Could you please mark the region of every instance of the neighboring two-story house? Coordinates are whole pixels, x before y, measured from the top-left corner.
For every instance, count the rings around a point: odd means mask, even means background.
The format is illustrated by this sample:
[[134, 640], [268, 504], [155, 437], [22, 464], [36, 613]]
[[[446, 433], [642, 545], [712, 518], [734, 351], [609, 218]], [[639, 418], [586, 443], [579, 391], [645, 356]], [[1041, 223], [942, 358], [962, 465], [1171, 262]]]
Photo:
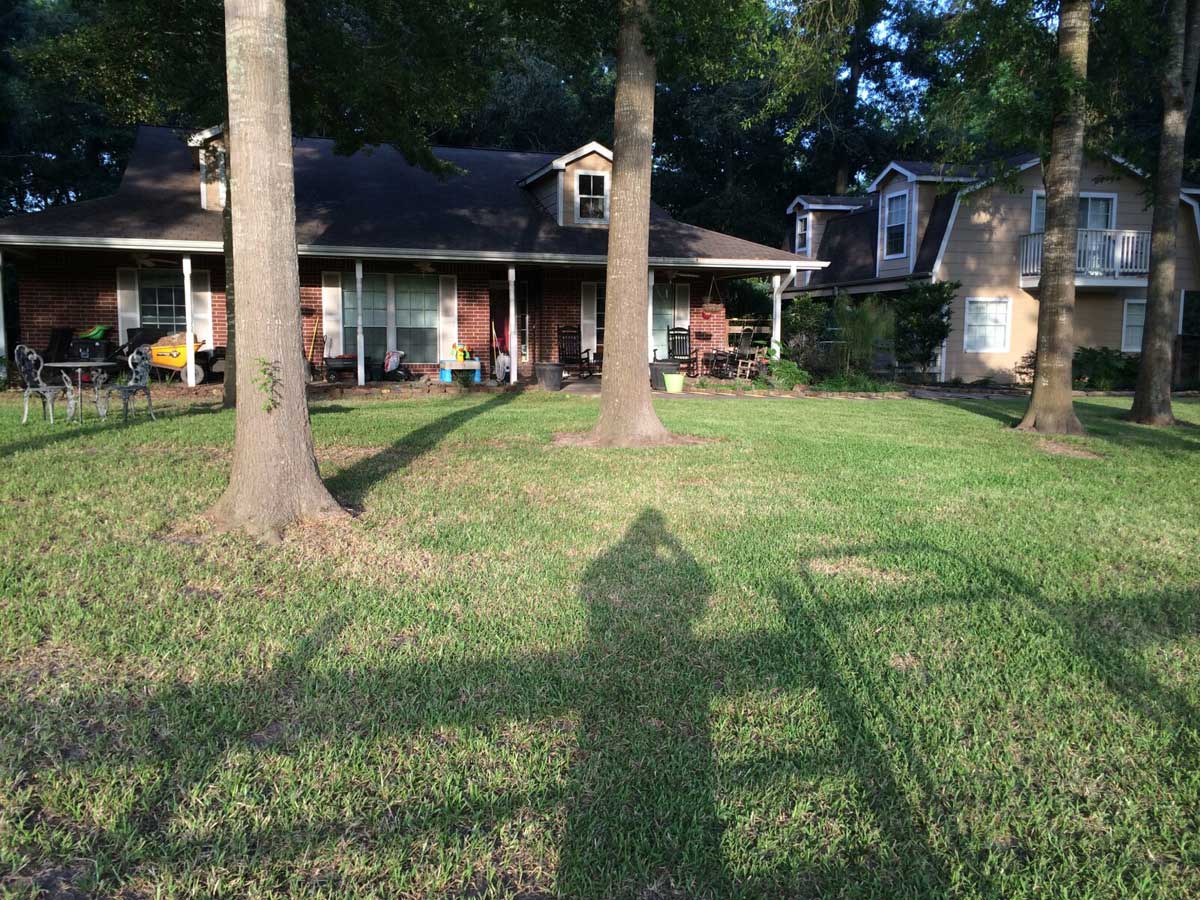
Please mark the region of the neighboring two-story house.
[[[824, 297], [836, 292], [886, 295], [904, 289], [909, 278], [961, 282], [952, 309], [952, 328], [936, 366], [940, 379], [1012, 381], [1014, 367], [1035, 348], [1045, 209], [1041, 162], [1035, 154], [1014, 157], [995, 169], [942, 166], [926, 162], [892, 161], [861, 196], [797, 196], [790, 205], [793, 250], [804, 258], [829, 260], [829, 267], [800, 275], [795, 291]], [[1076, 274], [1075, 342], [1079, 346], [1108, 347], [1131, 353], [1140, 351], [1150, 253], [1149, 182], [1139, 171], [1119, 160], [1088, 160], [1083, 169]], [[1200, 336], [1200, 187], [1188, 185], [1180, 195], [1177, 286], [1180, 297], [1179, 333]], [[1180, 358], [1176, 369], [1194, 377], [1195, 360]]]
[[[357, 351], [360, 322], [366, 358], [378, 360], [390, 349], [402, 349], [418, 372], [432, 373], [457, 341], [468, 344], [490, 369], [492, 340], [515, 345], [520, 375], [528, 376], [537, 361], [557, 361], [559, 327], [580, 327], [583, 346], [602, 354], [605, 328], [605, 278], [612, 167], [612, 152], [595, 142], [563, 155], [438, 147], [435, 154], [456, 169], [444, 179], [410, 165], [390, 146], [340, 157], [329, 140], [297, 140], [294, 145], [297, 236], [305, 352], [318, 359]], [[42, 350], [55, 326], [83, 329], [109, 323], [123, 342], [131, 328], [147, 326], [183, 331], [190, 317], [196, 336], [211, 348], [225, 345], [225, 278], [222, 252], [223, 138], [219, 128], [189, 136], [168, 129], [143, 127], [118, 190], [112, 196], [0, 220], [0, 250], [5, 268], [15, 271], [0, 319], [0, 353], [21, 342]], [[690, 328], [693, 346], [701, 352], [728, 344], [722, 281], [747, 276], [772, 276], [778, 297], [799, 271], [822, 265], [785, 251], [685, 224], [654, 207], [651, 216], [647, 281], [648, 357], [666, 352], [668, 327]]]

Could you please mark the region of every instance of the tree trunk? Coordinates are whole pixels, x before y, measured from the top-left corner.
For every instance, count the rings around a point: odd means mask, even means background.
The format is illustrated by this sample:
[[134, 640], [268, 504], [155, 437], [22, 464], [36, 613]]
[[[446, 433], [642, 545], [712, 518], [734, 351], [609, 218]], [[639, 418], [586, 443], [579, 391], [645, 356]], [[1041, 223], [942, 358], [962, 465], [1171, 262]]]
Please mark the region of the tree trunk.
[[1086, 83], [1090, 19], [1090, 0], [1063, 0], [1060, 9], [1058, 36], [1058, 77], [1060, 82], [1052, 126], [1050, 155], [1045, 174], [1046, 216], [1037, 336], [1035, 380], [1029, 406], [1018, 428], [1046, 433], [1083, 434], [1083, 429], [1072, 407], [1073, 316], [1074, 312], [1079, 190], [1083, 157], [1085, 99], [1083, 89]]
[[[225, 205], [223, 211], [223, 247], [225, 270], [225, 301], [227, 333], [222, 408], [236, 408], [237, 388], [236, 337], [233, 235], [232, 212], [232, 192], [229, 175], [230, 167], [227, 154], [223, 174], [225, 185]], [[229, 141], [229, 128], [227, 122], [224, 131], [226, 141]]]
[[225, 0], [227, 74], [230, 121], [228, 166], [233, 190], [228, 199], [239, 206], [233, 213], [233, 248], [237, 259], [236, 292], [242, 312], [238, 340], [245, 365], [238, 367], [236, 436], [230, 484], [210, 514], [219, 525], [243, 529], [260, 540], [277, 541], [282, 530], [295, 521], [342, 512], [319, 478], [306, 402], [297, 252], [284, 0]]
[[648, 247], [652, 143], [657, 62], [645, 46], [642, 24], [648, 13], [649, 0], [621, 0], [614, 124], [614, 153], [607, 269], [606, 340], [600, 416], [590, 438], [593, 443], [604, 446], [642, 446], [671, 440], [652, 407], [648, 363], [648, 320], [649, 286]]
[[1155, 175], [1150, 269], [1140, 362], [1135, 394], [1130, 419], [1146, 425], [1167, 426], [1175, 423], [1171, 401], [1174, 344], [1178, 315], [1176, 287], [1177, 235], [1186, 132], [1196, 85], [1197, 61], [1200, 56], [1200, 0], [1171, 0], [1168, 7], [1166, 32], [1169, 42], [1165, 50], [1162, 84], [1163, 111], [1157, 169]]

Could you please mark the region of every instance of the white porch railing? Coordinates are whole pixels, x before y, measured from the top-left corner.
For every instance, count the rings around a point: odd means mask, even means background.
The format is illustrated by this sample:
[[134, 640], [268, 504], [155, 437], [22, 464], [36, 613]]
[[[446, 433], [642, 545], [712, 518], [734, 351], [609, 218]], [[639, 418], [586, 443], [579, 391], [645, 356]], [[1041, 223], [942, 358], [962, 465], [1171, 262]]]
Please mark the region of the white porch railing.
[[[1144, 277], [1149, 272], [1151, 232], [1113, 229], [1080, 229], [1078, 233], [1076, 264], [1076, 277], [1101, 278]], [[1021, 235], [1019, 246], [1020, 276], [1025, 277], [1041, 276], [1044, 233]]]

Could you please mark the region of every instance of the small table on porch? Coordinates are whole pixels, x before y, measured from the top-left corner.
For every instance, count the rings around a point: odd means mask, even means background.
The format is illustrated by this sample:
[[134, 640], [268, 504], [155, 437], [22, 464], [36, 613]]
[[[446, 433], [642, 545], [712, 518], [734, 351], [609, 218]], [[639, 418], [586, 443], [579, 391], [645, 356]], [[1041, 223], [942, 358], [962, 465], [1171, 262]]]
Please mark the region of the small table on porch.
[[95, 373], [103, 372], [107, 374], [107, 370], [119, 368], [120, 363], [112, 360], [70, 360], [72, 361], [50, 362], [42, 364], [44, 369], [50, 368], [76, 372], [77, 392], [77, 401], [75, 415], [78, 422], [83, 424], [83, 394], [82, 381], [84, 370], [93, 372], [93, 384], [95, 392], [94, 401], [96, 405], [98, 417], [104, 418], [100, 411], [99, 404], [99, 386], [96, 382]]

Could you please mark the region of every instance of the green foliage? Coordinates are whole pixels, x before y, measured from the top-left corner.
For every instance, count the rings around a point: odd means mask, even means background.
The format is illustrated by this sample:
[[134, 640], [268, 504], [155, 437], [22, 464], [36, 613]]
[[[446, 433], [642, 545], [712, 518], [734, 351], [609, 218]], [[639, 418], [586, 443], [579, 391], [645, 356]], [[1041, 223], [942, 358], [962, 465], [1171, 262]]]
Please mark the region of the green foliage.
[[1015, 378], [1018, 383], [1027, 385], [1032, 384], [1036, 374], [1036, 350], [1031, 350], [1022, 356], [1018, 363], [1013, 368], [1013, 373]]
[[264, 397], [262, 409], [268, 414], [278, 408], [280, 401], [280, 388], [281, 384], [280, 365], [277, 361], [271, 361], [260, 357], [255, 359], [257, 374], [253, 379], [254, 386]]
[[837, 329], [836, 338], [844, 344], [848, 366], [857, 372], [868, 373], [874, 368], [876, 354], [888, 348], [894, 333], [894, 316], [886, 301], [874, 294], [856, 301], [844, 294], [839, 294], [834, 303], [833, 312]]
[[769, 380], [773, 386], [782, 390], [790, 390], [798, 385], [809, 384], [812, 380], [812, 376], [793, 361], [773, 354], [774, 356], [768, 364]]
[[827, 377], [812, 385], [811, 390], [818, 392], [842, 392], [881, 393], [905, 390], [904, 386], [888, 381], [876, 380], [863, 373], [851, 371], [847, 373]]
[[912, 367], [925, 372], [950, 332], [951, 318], [951, 304], [961, 284], [957, 282], [939, 282], [910, 280], [906, 288], [891, 299], [890, 305], [894, 315], [894, 351], [897, 363], [902, 367]]
[[1140, 356], [1136, 354], [1126, 354], [1112, 348], [1104, 347], [1081, 347], [1076, 350], [1072, 362], [1072, 379], [1077, 388], [1089, 390], [1129, 390], [1135, 387], [1138, 372]]

